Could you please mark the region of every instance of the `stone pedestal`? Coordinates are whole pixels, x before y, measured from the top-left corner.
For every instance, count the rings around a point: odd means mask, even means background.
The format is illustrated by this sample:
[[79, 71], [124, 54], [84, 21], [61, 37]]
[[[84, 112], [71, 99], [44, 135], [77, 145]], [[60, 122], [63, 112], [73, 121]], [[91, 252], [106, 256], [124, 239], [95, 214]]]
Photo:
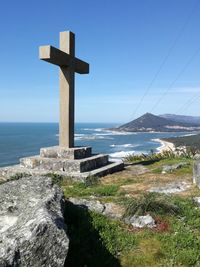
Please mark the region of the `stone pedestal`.
[[108, 156], [108, 155], [99, 154], [97, 155], [92, 154], [92, 151], [91, 147], [83, 147], [67, 148], [56, 146], [55, 147], [41, 148], [40, 155], [20, 159], [20, 164], [12, 167], [0, 168], [0, 177], [8, 177], [12, 175], [18, 174], [39, 175], [47, 175], [45, 174], [53, 173], [73, 178], [76, 180], [83, 181], [90, 176], [101, 176], [121, 170], [125, 167], [122, 161], [116, 162], [110, 162]]
[[91, 147], [80, 147], [68, 148], [57, 146], [53, 146], [55, 147], [41, 148], [40, 151], [40, 156], [46, 158], [61, 158], [74, 160], [75, 159], [80, 159], [90, 157], [92, 153], [92, 151]]
[[193, 169], [193, 183], [196, 184], [200, 189], [200, 162], [194, 162]]

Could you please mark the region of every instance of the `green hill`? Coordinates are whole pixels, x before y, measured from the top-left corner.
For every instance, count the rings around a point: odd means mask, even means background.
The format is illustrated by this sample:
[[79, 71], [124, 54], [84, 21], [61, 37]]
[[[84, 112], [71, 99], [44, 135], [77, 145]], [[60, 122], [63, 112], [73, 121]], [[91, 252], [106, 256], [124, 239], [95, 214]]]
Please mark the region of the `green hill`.
[[121, 131], [136, 132], [189, 132], [196, 131], [200, 130], [200, 125], [193, 123], [178, 122], [157, 116], [150, 113], [147, 113], [142, 116], [136, 119], [117, 128], [115, 130]]

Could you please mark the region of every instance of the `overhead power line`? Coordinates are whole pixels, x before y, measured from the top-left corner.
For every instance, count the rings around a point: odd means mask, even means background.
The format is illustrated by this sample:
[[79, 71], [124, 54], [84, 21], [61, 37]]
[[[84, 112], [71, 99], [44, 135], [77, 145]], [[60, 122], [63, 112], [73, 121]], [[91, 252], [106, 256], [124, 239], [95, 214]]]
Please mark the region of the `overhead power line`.
[[198, 92], [198, 95], [195, 95], [188, 100], [182, 105], [180, 106], [182, 107], [178, 108], [176, 112], [175, 113], [175, 114], [180, 113], [183, 111], [187, 110], [190, 106], [198, 100], [200, 99], [200, 96]]
[[171, 83], [169, 86], [164, 92], [158, 100], [153, 106], [150, 111], [151, 112], [159, 105], [162, 100], [173, 87], [176, 82], [179, 78], [185, 71], [187, 68], [191, 63], [195, 57], [196, 57], [200, 50], [200, 47], [198, 47], [198, 48], [195, 52], [189, 59], [175, 78]]
[[159, 67], [149, 84], [140, 100], [133, 113], [132, 118], [133, 118], [142, 104], [144, 99], [148, 93], [154, 83], [158, 77], [160, 73], [167, 61], [171, 54], [178, 42], [178, 41], [182, 35], [192, 17], [195, 10], [196, 10], [198, 3], [199, 5], [199, 0], [196, 0], [196, 1], [191, 11], [187, 17], [183, 25], [177, 35], [169, 49], [166, 55], [163, 59]]

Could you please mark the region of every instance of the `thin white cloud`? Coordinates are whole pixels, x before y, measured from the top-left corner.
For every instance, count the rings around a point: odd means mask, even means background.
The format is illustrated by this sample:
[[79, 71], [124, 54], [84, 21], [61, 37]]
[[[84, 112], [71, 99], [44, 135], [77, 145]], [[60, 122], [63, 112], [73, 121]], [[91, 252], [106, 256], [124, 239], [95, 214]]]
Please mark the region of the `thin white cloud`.
[[174, 88], [172, 91], [175, 93], [200, 93], [200, 87], [182, 87], [178, 88]]

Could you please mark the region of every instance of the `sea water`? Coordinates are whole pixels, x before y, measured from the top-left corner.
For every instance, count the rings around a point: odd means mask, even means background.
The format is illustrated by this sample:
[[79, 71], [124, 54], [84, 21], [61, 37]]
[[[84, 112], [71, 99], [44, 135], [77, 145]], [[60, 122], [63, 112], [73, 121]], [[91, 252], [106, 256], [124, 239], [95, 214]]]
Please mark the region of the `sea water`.
[[[119, 126], [114, 123], [76, 123], [75, 130], [75, 145], [80, 146], [91, 146], [94, 153], [105, 153], [116, 159], [117, 158], [122, 158], [129, 154], [148, 153], [152, 150], [155, 151], [160, 147], [160, 143], [153, 140], [155, 139], [186, 135], [186, 133], [124, 133], [111, 131], [107, 129]], [[0, 167], [19, 163], [20, 158], [34, 155], [38, 155], [41, 147], [46, 147], [58, 145], [59, 133], [58, 135], [59, 129], [58, 123], [0, 123]]]

